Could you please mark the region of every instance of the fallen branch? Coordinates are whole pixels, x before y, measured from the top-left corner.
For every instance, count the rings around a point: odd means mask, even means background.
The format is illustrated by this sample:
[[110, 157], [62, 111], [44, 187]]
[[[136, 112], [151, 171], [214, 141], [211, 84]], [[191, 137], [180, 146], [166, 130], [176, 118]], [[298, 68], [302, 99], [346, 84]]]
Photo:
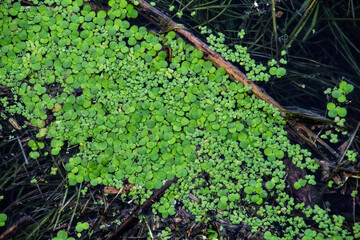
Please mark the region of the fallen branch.
[[135, 225], [136, 224], [138, 220], [138, 216], [142, 213], [161, 197], [164, 193], [172, 184], [177, 182], [178, 178], [176, 177], [172, 180], [168, 181], [157, 191], [141, 205], [140, 205], [126, 218], [124, 222], [107, 237], [106, 240], [110, 240], [117, 239], [117, 237], [121, 236], [131, 225]]
[[[257, 98], [261, 99], [279, 109], [281, 113], [281, 115], [285, 117], [289, 111], [282, 107], [278, 102], [268, 95], [254, 83], [249, 80], [244, 73], [243, 73], [235, 66], [226, 60], [219, 54], [208, 47], [208, 45], [203, 42], [198, 38], [181, 26], [180, 26], [169, 17], [159, 10], [143, 0], [136, 0], [140, 3], [135, 7], [141, 15], [160, 27], [161, 30], [165, 32], [171, 30], [175, 31], [185, 39], [193, 44], [198, 49], [204, 52], [205, 58], [211, 61], [215, 66], [224, 68], [229, 75], [231, 79], [240, 82], [245, 85], [251, 87], [253, 92]], [[288, 121], [288, 124], [300, 138], [304, 140], [309, 146], [321, 156], [326, 157], [318, 148], [314, 147], [313, 136], [317, 136], [313, 132], [304, 125], [298, 122]], [[332, 148], [322, 141], [317, 141], [321, 144], [333, 154], [337, 157], [337, 153]]]
[[271, 104], [280, 110], [286, 111], [281, 105], [272, 98], [265, 93], [254, 83], [249, 81], [245, 74], [240, 71], [239, 69], [229, 62], [222, 58], [220, 54], [210, 49], [207, 44], [203, 42], [198, 38], [181, 26], [176, 23], [170, 18], [160, 11], [143, 0], [139, 0], [139, 5], [134, 7], [145, 17], [161, 28], [161, 30], [165, 31], [173, 30], [180, 34], [184, 38], [190, 42], [200, 50], [204, 52], [204, 56], [214, 64], [218, 67], [222, 67], [226, 70], [230, 77], [232, 79], [240, 82], [247, 86], [251, 86], [254, 94], [259, 98]]
[[20, 228], [24, 228], [24, 226], [28, 224], [33, 219], [29, 216], [25, 216], [21, 218], [13, 225], [3, 233], [0, 236], [0, 240], [4, 240], [9, 239], [15, 234], [17, 233]]

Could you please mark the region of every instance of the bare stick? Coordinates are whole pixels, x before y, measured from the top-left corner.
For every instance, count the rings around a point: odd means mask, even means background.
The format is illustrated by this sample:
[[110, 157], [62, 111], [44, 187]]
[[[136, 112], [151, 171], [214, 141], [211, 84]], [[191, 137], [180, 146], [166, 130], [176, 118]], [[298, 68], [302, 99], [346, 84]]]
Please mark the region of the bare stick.
[[32, 219], [30, 216], [25, 216], [21, 218], [13, 225], [3, 233], [0, 236], [0, 240], [4, 240], [9, 239], [15, 234], [17, 233], [20, 228], [22, 228], [29, 223]]
[[117, 237], [121, 236], [122, 233], [126, 230], [127, 230], [129, 226], [133, 225], [137, 222], [139, 214], [140, 214], [146, 209], [149, 207], [162, 196], [167, 189], [174, 183], [177, 182], [178, 178], [176, 176], [173, 180], [169, 181], [168, 181], [157, 191], [141, 205], [140, 205], [134, 210], [132, 214], [130, 214], [120, 226], [111, 234], [105, 239], [108, 240], [118, 239]]
[[29, 163], [26, 156], [24, 149], [20, 140], [18, 136], [17, 135], [17, 140], [20, 146], [24, 159], [26, 164], [30, 164]]
[[275, 0], [270, 1], [272, 2], [272, 12], [273, 28], [274, 36], [276, 48], [276, 60], [278, 63], [279, 59], [278, 59], [279, 57], [279, 52], [278, 39], [277, 26], [276, 21], [275, 4]]

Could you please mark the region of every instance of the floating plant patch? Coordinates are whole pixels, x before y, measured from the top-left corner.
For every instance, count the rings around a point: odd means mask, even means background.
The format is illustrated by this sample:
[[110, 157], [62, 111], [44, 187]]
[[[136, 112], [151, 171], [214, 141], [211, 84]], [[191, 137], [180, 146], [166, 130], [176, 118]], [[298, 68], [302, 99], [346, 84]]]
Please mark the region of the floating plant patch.
[[[125, 181], [135, 185], [130, 194], [138, 196], [142, 203], [157, 189], [161, 188], [167, 180], [180, 179], [165, 192], [161, 200], [153, 205], [153, 211], [165, 217], [176, 214], [176, 202], [181, 202], [195, 217], [197, 221], [210, 212], [217, 217], [229, 220], [235, 224], [245, 223], [251, 226], [253, 232], [263, 231], [267, 240], [280, 235], [288, 239], [307, 234], [306, 229], [311, 227], [303, 217], [293, 215], [293, 211], [302, 211], [315, 221], [328, 217], [322, 210], [313, 210], [295, 202], [286, 192], [284, 159], [291, 159], [294, 164], [313, 173], [319, 167], [308, 151], [290, 143], [284, 129], [285, 122], [277, 109], [247, 93], [252, 88], [230, 81], [224, 68], [217, 68], [203, 58], [203, 53], [185, 42], [172, 31], [159, 35], [131, 23], [131, 19], [138, 16], [133, 3], [125, 0], [109, 0], [110, 10], [94, 12], [83, 0], [43, 1], [37, 6], [24, 7], [19, 2], [7, 0], [0, 7], [1, 30], [0, 43], [0, 84], [10, 87], [19, 104], [8, 107], [8, 113], [24, 115], [39, 131], [36, 139], [29, 142], [31, 159], [39, 158], [45, 140], [49, 139], [52, 155], [60, 154], [71, 146], [78, 146], [78, 152], [65, 163], [69, 185], [87, 182], [94, 186], [101, 184], [122, 188]], [[268, 80], [269, 74], [262, 74], [263, 66], [255, 66], [247, 54], [242, 60], [250, 71], [248, 76], [258, 80]], [[329, 224], [319, 226], [326, 236], [348, 236], [348, 231], [339, 222], [335, 225]], [[315, 183], [314, 176], [310, 174], [307, 179], [297, 182], [295, 188]], [[271, 75], [284, 76], [285, 68], [271, 69]], [[329, 106], [332, 115], [345, 116], [346, 112]], [[279, 234], [274, 230], [274, 225], [283, 227], [283, 232]], [[189, 198], [190, 194], [197, 196], [198, 202]], [[341, 93], [333, 92], [334, 97], [341, 98]], [[53, 114], [54, 120], [50, 123], [46, 121]], [[79, 224], [76, 231], [81, 232]]]

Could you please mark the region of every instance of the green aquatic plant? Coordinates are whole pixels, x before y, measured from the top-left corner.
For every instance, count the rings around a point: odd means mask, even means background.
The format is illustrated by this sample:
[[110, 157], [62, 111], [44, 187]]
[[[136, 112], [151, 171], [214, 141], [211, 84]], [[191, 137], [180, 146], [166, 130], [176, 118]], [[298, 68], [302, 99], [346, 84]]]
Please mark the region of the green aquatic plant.
[[[353, 85], [345, 81], [341, 81], [338, 87], [334, 87], [333, 89], [329, 88], [324, 91], [324, 94], [326, 94], [330, 97], [331, 96], [332, 101], [328, 102], [326, 108], [327, 106], [327, 115], [332, 118], [334, 118], [334, 129], [326, 131], [325, 134], [321, 134], [321, 138], [326, 139], [330, 136], [330, 143], [338, 143], [338, 134], [340, 131], [340, 127], [345, 127], [345, 118], [347, 115], [346, 102], [348, 102], [346, 95], [350, 94], [354, 89]], [[347, 135], [347, 131], [342, 131], [342, 135]]]
[[88, 230], [89, 228], [89, 223], [87, 222], [78, 222], [75, 228], [76, 233], [77, 231], [77, 235], [79, 238], [83, 235], [81, 234], [84, 230]]
[[347, 150], [345, 154], [345, 155], [349, 161], [354, 162], [356, 161], [356, 157], [358, 156], [358, 153], [352, 150]]
[[6, 226], [5, 225], [5, 223], [7, 219], [7, 215], [4, 213], [0, 213], [0, 227]]
[[62, 230], [60, 230], [59, 232], [58, 230], [56, 237], [52, 238], [52, 240], [74, 240], [76, 239], [72, 237], [68, 237], [68, 233], [66, 231]]
[[355, 223], [353, 227], [354, 235], [355, 238], [360, 238], [360, 223]]
[[[333, 89], [329, 88], [324, 91], [324, 94], [331, 94], [332, 98], [339, 104], [345, 103], [347, 100], [346, 95], [350, 93], [354, 90], [354, 86], [352, 84], [348, 83], [345, 81], [341, 81], [338, 87], [334, 87]], [[337, 116], [341, 118], [346, 117], [347, 113], [346, 108], [339, 106], [337, 106], [335, 102], [331, 102], [327, 104], [328, 116], [334, 118]]]
[[[212, 31], [205, 26], [201, 26], [200, 29], [202, 35], [208, 35], [206, 39], [209, 45], [210, 45], [210, 49], [220, 53], [222, 57], [226, 60], [236, 63], [240, 65], [239, 67], [242, 68], [246, 71], [246, 76], [252, 81], [269, 81], [272, 74], [278, 78], [284, 77], [286, 73], [286, 69], [278, 66], [278, 64], [275, 59], [268, 62], [268, 66], [270, 66], [269, 73], [271, 74], [266, 73], [267, 67], [261, 64], [256, 64], [247, 51], [247, 47], [241, 46], [243, 45], [236, 44], [231, 48], [225, 44], [225, 36], [222, 32], [218, 32], [216, 37], [212, 32]], [[238, 32], [238, 36], [241, 40], [244, 37], [245, 33], [244, 29], [242, 29]], [[283, 57], [278, 61], [282, 64], [286, 64], [287, 62]], [[282, 51], [281, 53], [282, 57], [286, 55], [286, 51]]]
[[[158, 34], [131, 23], [138, 15], [133, 2], [122, 0], [109, 0], [109, 11], [94, 11], [80, 0], [50, 1], [39, 2], [39, 6], [24, 7], [18, 2], [7, 1], [0, 7], [1, 21], [0, 84], [8, 86], [19, 101], [19, 113], [29, 120], [38, 133], [29, 143], [31, 158], [36, 159], [46, 154], [44, 144], [49, 144], [51, 155], [73, 154], [63, 165], [66, 171], [69, 187], [88, 181], [93, 186], [101, 184], [122, 188], [126, 182], [134, 185], [129, 194], [139, 203], [143, 203], [155, 190], [160, 189], [168, 180], [178, 179], [153, 206], [153, 211], [165, 218], [175, 214], [180, 201], [198, 222], [206, 215], [231, 221], [235, 224], [248, 224], [254, 233], [260, 231], [280, 236], [272, 226], [277, 225], [284, 228], [282, 235], [289, 239], [304, 235], [310, 225], [304, 217], [294, 217], [296, 213], [313, 215], [286, 192], [288, 188], [284, 160], [288, 160], [298, 167], [307, 171], [308, 175], [294, 184], [295, 189], [316, 184], [313, 174], [319, 166], [310, 152], [290, 142], [284, 129], [285, 121], [277, 109], [251, 94], [251, 88], [240, 83], [231, 82], [224, 68], [218, 68], [204, 58], [203, 53], [176, 36], [174, 31]], [[271, 76], [264, 72], [267, 68], [254, 62], [244, 47], [238, 46], [232, 61], [242, 63], [250, 80], [268, 80]], [[348, 231], [329, 228], [329, 236], [349, 235]], [[56, 239], [67, 239], [67, 232], [59, 231]], [[286, 72], [279, 66], [274, 75], [282, 76]], [[79, 233], [86, 228], [79, 222], [75, 229]], [[213, 39], [220, 48], [224, 46], [220, 34], [220, 40]], [[12, 106], [7, 106], [9, 113]]]

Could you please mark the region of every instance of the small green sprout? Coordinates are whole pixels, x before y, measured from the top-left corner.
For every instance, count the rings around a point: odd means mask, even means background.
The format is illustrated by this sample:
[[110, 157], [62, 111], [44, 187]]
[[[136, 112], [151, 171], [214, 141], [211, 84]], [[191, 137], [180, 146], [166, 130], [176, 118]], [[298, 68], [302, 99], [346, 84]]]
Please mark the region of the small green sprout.
[[332, 143], [336, 143], [340, 140], [338, 140], [338, 135], [334, 133], [331, 133], [330, 136], [330, 142]]
[[83, 230], [88, 230], [89, 228], [89, 223], [87, 222], [78, 222], [75, 228], [76, 233], [77, 231], [77, 235], [80, 239], [81, 235], [81, 232], [85, 231]]
[[300, 188], [305, 186], [307, 184], [307, 180], [305, 179], [299, 179], [298, 181], [294, 183], [294, 187], [296, 190], [300, 189]]
[[35, 151], [33, 151], [29, 153], [29, 156], [34, 159], [36, 159], [40, 156], [39, 152]]
[[358, 153], [352, 150], [347, 150], [345, 154], [345, 155], [348, 159], [348, 160], [352, 162], [356, 162], [356, 158], [358, 155]]
[[4, 213], [0, 213], [0, 227], [6, 226], [5, 225], [5, 223], [7, 219], [7, 215]]
[[[171, 235], [171, 229], [167, 227], [165, 228], [167, 229], [160, 231], [162, 232], [157, 235], [157, 236], [162, 239], [167, 240], [172, 238]], [[153, 237], [151, 236], [150, 236], [151, 238]]]
[[183, 11], [178, 11], [176, 14], [178, 18], [181, 18], [183, 15]]
[[76, 240], [72, 237], [68, 237], [68, 233], [66, 231], [62, 230], [61, 230], [57, 232], [57, 236], [51, 239], [54, 240]]
[[81, 191], [82, 196], [85, 196], [88, 190], [88, 187], [84, 187]]
[[276, 75], [277, 78], [279, 78], [283, 77], [286, 73], [286, 69], [282, 67], [276, 68], [278, 67], [272, 67], [269, 69], [269, 73], [272, 75]]
[[287, 65], [287, 61], [283, 58], [282, 57], [279, 61], [280, 63], [285, 65], [286, 63]]
[[209, 228], [205, 231], [207, 232], [206, 236], [207, 234], [207, 239], [213, 240], [218, 239], [218, 235], [217, 231], [216, 231], [211, 228]]
[[353, 190], [351, 194], [351, 195], [353, 198], [357, 196], [358, 195], [358, 191], [357, 190]]
[[31, 178], [30, 183], [35, 184], [37, 183], [37, 179], [32, 179]]
[[54, 167], [52, 167], [50, 173], [52, 175], [56, 175], [58, 170], [58, 168]]

